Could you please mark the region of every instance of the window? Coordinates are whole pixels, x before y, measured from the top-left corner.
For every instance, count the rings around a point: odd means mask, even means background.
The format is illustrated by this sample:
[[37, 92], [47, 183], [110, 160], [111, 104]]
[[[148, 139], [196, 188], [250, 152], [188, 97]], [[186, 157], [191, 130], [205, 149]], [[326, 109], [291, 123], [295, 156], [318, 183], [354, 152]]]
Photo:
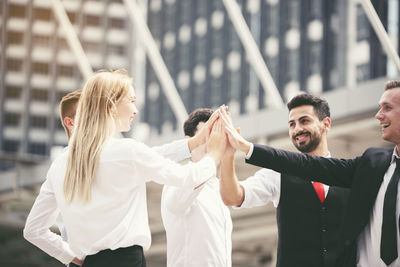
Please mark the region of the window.
[[31, 92], [31, 96], [32, 100], [34, 100], [44, 102], [48, 101], [48, 91], [44, 89], [32, 89]]
[[20, 143], [18, 141], [12, 140], [3, 140], [3, 150], [7, 152], [18, 152], [19, 147]]
[[47, 117], [39, 116], [31, 116], [30, 119], [30, 123], [31, 127], [38, 128], [46, 128], [47, 126]]
[[23, 44], [23, 34], [19, 32], [8, 32], [7, 37], [7, 43], [10, 44]]
[[38, 46], [49, 47], [51, 43], [51, 39], [50, 36], [38, 35], [34, 35], [33, 38], [33, 45]]
[[52, 20], [51, 19], [51, 13], [50, 9], [40, 8], [35, 8], [34, 11], [34, 19], [48, 21]]
[[28, 147], [28, 152], [33, 154], [46, 155], [46, 145], [45, 143], [41, 143], [31, 142]]
[[57, 70], [58, 75], [63, 76], [69, 77], [73, 77], [74, 73], [74, 69], [73, 66], [61, 65], [58, 66], [58, 72]]
[[48, 74], [49, 72], [49, 64], [45, 63], [39, 63], [35, 62], [37, 63], [33, 63], [32, 69], [32, 73], [39, 74]]
[[70, 21], [72, 24], [76, 23], [76, 13], [67, 12], [68, 17]]
[[4, 124], [7, 126], [18, 126], [20, 122], [21, 116], [20, 114], [16, 113], [6, 112], [4, 116]]
[[20, 5], [16, 5], [12, 4], [9, 7], [9, 15], [10, 17], [25, 18], [26, 12], [25, 6]]
[[123, 29], [125, 26], [125, 20], [122, 19], [112, 18], [110, 20], [110, 27], [112, 28]]
[[69, 49], [69, 46], [67, 42], [64, 38], [58, 38], [58, 45], [59, 49]]
[[61, 101], [62, 97], [63, 97], [69, 93], [70, 92], [57, 92], [56, 97], [57, 98], [56, 101], [59, 102]]
[[97, 16], [90, 15], [86, 15], [85, 18], [85, 24], [88, 26], [99, 26], [100, 24], [100, 18]]
[[356, 67], [356, 79], [357, 83], [367, 80], [370, 78], [370, 67], [369, 63], [364, 63], [366, 64], [361, 64]]
[[110, 53], [120, 55], [122, 56], [125, 55], [125, 46], [121, 45], [109, 45], [109, 49]]
[[6, 88], [6, 92], [5, 94], [6, 98], [13, 99], [15, 99], [20, 98], [22, 90], [22, 88], [21, 87], [11, 86], [7, 86]]
[[22, 71], [22, 68], [23, 64], [22, 60], [16, 59], [7, 59], [7, 64], [6, 62], [7, 68], [7, 70], [10, 71]]
[[357, 15], [356, 13], [357, 19], [357, 41], [359, 42], [363, 40], [368, 40], [370, 31], [370, 25], [368, 21], [368, 19], [360, 3], [357, 6]]
[[101, 48], [100, 50], [100, 45], [99, 43], [86, 41], [86, 42], [83, 43], [83, 47], [86, 52], [94, 52], [92, 53], [100, 52]]

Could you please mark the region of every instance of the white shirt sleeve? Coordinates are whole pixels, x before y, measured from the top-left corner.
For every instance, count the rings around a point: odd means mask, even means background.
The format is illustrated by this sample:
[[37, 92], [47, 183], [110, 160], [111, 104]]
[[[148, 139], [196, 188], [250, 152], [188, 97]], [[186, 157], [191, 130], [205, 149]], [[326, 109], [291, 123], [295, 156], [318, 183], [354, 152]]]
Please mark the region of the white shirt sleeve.
[[175, 215], [182, 215], [186, 213], [189, 209], [193, 203], [204, 187], [204, 184], [199, 187], [195, 189], [184, 189], [172, 186], [165, 186], [163, 192], [164, 197], [163, 198], [165, 202], [165, 206], [167, 210]]
[[137, 173], [147, 181], [153, 180], [157, 183], [192, 189], [212, 177], [216, 176], [216, 166], [214, 160], [208, 156], [203, 157], [199, 162], [191, 164], [187, 164], [183, 166], [163, 157], [143, 144], [138, 142], [135, 146], [132, 147], [132, 158], [134, 159], [132, 162]]
[[247, 160], [250, 159], [254, 150], [254, 145], [252, 142], [250, 145], [250, 148], [248, 152], [245, 157]]
[[261, 169], [252, 176], [243, 181], [238, 183], [244, 188], [244, 200], [241, 206], [235, 208], [248, 208], [266, 205], [271, 200], [276, 208], [279, 205], [281, 180], [281, 174], [269, 169]]
[[191, 155], [188, 144], [188, 139], [180, 139], [182, 140], [177, 140], [170, 143], [159, 146], [157, 146], [151, 148], [164, 157], [176, 162], [180, 162], [181, 161], [191, 157]]
[[56, 221], [59, 212], [57, 205], [55, 196], [48, 179], [47, 179], [42, 186], [39, 194], [35, 201], [27, 219], [24, 230], [23, 229], [24, 238], [51, 256], [65, 264], [70, 263], [75, 256], [69, 247], [68, 243], [64, 242], [60, 236], [50, 231], [49, 229]]

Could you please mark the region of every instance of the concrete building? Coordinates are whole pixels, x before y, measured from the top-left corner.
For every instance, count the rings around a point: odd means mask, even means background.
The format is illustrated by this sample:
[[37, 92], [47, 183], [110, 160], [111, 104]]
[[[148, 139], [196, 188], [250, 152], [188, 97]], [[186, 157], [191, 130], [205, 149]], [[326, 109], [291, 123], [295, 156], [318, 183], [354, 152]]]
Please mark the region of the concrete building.
[[[68, 47], [63, 30], [59, 27], [52, 11], [52, 1], [40, 0], [2, 0], [0, 7], [0, 29], [1, 37], [0, 60], [1, 71], [0, 86], [0, 108], [1, 112], [0, 125], [0, 153], [12, 154], [15, 158], [28, 157], [27, 155], [39, 155], [48, 156], [52, 147], [60, 145], [65, 146], [67, 140], [58, 116], [58, 104], [62, 96], [69, 92], [81, 88], [83, 80], [73, 55]], [[132, 55], [133, 38], [131, 25], [128, 20], [122, 1], [89, 1], [67, 0], [62, 2], [70, 20], [74, 27], [93, 69], [107, 69], [124, 68], [131, 72], [133, 64]]]

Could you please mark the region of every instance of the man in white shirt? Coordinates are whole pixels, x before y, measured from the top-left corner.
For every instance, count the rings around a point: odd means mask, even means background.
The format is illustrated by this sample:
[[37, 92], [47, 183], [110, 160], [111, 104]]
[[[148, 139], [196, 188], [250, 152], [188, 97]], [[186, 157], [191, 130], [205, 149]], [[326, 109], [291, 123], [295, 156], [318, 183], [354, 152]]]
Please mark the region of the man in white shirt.
[[[221, 162], [221, 195], [225, 204], [239, 208], [248, 208], [265, 205], [271, 201], [277, 209], [278, 239], [277, 266], [283, 267], [300, 266], [308, 267], [333, 266], [337, 257], [337, 238], [349, 190], [336, 187], [331, 187], [315, 182], [311, 183], [298, 177], [284, 175], [268, 169], [262, 169], [247, 179], [238, 183], [234, 170], [234, 150], [231, 146], [225, 154], [225, 158]], [[289, 110], [289, 134], [295, 147], [305, 154], [330, 157], [327, 141], [327, 133], [331, 125], [329, 106], [325, 100], [308, 94], [302, 94], [293, 98], [287, 105]]]
[[[161, 212], [167, 238], [167, 267], [226, 267], [231, 266], [231, 253], [232, 247], [231, 243], [232, 223], [229, 210], [223, 203], [219, 193], [219, 183], [217, 178], [213, 177], [200, 186], [191, 190], [165, 185], [163, 189], [161, 204]], [[213, 110], [207, 109], [197, 109], [190, 114], [184, 125], [184, 132], [187, 137], [192, 137], [197, 135], [211, 115]], [[205, 155], [206, 151], [205, 146], [200, 146], [192, 152], [191, 162], [197, 162]]]

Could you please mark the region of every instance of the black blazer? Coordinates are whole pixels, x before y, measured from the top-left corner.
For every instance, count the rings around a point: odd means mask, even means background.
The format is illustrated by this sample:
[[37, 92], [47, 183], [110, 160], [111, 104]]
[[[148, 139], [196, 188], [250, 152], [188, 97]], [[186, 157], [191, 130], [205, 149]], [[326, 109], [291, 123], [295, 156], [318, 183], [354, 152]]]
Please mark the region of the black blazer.
[[393, 148], [370, 148], [365, 151], [362, 156], [352, 159], [342, 159], [318, 157], [305, 154], [290, 152], [269, 147], [255, 144], [253, 153], [250, 159], [245, 162], [262, 167], [272, 169], [278, 172], [290, 175], [294, 175], [309, 180], [309, 177], [318, 177], [313, 179], [329, 185], [351, 188], [348, 206], [343, 221], [342, 228], [339, 239], [339, 259], [337, 265], [341, 267], [346, 266], [352, 267], [356, 265], [355, 253], [358, 237], [369, 221], [370, 212], [373, 207], [385, 173], [391, 162], [393, 152]]

